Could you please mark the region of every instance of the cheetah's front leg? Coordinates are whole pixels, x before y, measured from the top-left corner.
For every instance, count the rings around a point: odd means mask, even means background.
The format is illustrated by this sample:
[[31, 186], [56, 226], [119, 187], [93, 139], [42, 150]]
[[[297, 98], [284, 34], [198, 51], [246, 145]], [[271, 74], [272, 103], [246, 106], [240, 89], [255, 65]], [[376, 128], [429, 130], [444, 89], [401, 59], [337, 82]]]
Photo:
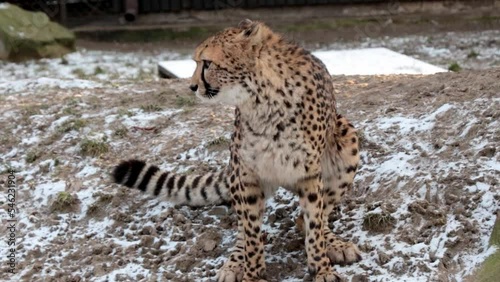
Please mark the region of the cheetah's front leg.
[[245, 247], [245, 242], [243, 225], [242, 221], [238, 221], [238, 232], [235, 245], [233, 249], [231, 254], [226, 262], [218, 272], [216, 278], [216, 282], [239, 282], [243, 280], [244, 262], [245, 262], [244, 255]]
[[[327, 255], [332, 264], [347, 265], [359, 262], [362, 258], [361, 253], [354, 243], [342, 240], [333, 234], [332, 230], [328, 227], [328, 220], [329, 216], [333, 211], [335, 207], [340, 204], [341, 199], [345, 193], [346, 190], [352, 185], [352, 177], [348, 178], [342, 175], [340, 179], [341, 181], [336, 181], [332, 183], [326, 180], [325, 185], [326, 185], [323, 198], [324, 202], [324, 214], [323, 218], [324, 222], [324, 234], [326, 241], [327, 251]], [[351, 182], [348, 182], [349, 179]]]
[[326, 248], [326, 244], [324, 234], [323, 207], [323, 200], [322, 195], [323, 184], [321, 180], [321, 173], [308, 177], [298, 183], [297, 187], [300, 199], [300, 204], [304, 212], [305, 239], [308, 267], [310, 274], [315, 277], [315, 282], [329, 282], [340, 281], [340, 277], [334, 270], [327, 255]]
[[237, 214], [238, 220], [238, 229], [237, 242], [234, 250], [229, 259], [220, 270], [218, 274], [218, 282], [267, 282], [261, 279], [265, 271], [265, 265], [264, 246], [261, 234], [261, 228], [265, 202], [265, 196], [257, 180], [250, 171], [246, 171], [242, 166], [235, 171], [240, 172], [238, 176], [236, 172], [231, 175], [231, 191], [233, 207]]

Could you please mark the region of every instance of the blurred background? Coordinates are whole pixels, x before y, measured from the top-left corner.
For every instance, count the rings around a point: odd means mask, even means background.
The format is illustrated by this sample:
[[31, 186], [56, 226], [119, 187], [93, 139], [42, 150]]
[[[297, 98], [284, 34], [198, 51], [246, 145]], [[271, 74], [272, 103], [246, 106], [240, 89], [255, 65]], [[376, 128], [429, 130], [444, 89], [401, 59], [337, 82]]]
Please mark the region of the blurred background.
[[[188, 58], [194, 48], [202, 39], [227, 26], [236, 24], [242, 19], [247, 18], [264, 21], [278, 31], [312, 50], [340, 50], [373, 47], [384, 47], [449, 70], [472, 69], [483, 69], [500, 65], [499, 45], [500, 31], [500, 1], [493, 0], [443, 1], [404, 0], [396, 1], [364, 0], [215, 0], [208, 1], [194, 0], [100, 0], [96, 1], [72, 0], [37, 1], [5, 1], [31, 11], [42, 11], [51, 19], [70, 29], [76, 36], [76, 50], [95, 50], [117, 52], [136, 52], [137, 56], [148, 55], [157, 56], [157, 61], [180, 58]], [[144, 72], [152, 71], [146, 68]]]

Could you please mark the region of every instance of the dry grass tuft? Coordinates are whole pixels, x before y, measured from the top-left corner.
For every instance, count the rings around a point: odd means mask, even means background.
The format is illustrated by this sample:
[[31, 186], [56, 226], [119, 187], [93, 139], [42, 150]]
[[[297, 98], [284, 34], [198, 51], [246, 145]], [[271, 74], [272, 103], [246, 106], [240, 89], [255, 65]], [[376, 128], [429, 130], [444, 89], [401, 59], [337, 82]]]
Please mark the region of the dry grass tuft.
[[68, 120], [66, 121], [57, 128], [57, 131], [60, 133], [65, 133], [69, 132], [73, 130], [77, 131], [87, 125], [87, 123], [85, 120], [81, 119], [71, 119], [73, 120]]
[[197, 103], [196, 99], [193, 97], [177, 96], [175, 100], [175, 105], [178, 107], [190, 107], [196, 105]]
[[97, 157], [108, 152], [109, 150], [109, 145], [104, 140], [102, 141], [92, 140], [86, 139], [81, 142], [80, 147], [80, 153], [84, 156], [88, 156]]
[[59, 192], [56, 196], [50, 207], [50, 211], [53, 212], [65, 213], [66, 212], [76, 212], [78, 208], [80, 202], [76, 195], [73, 195], [67, 192], [62, 191], [64, 192]]
[[380, 233], [389, 231], [394, 227], [396, 223], [396, 219], [391, 215], [387, 213], [369, 213], [365, 215], [363, 222], [363, 229], [371, 232]]

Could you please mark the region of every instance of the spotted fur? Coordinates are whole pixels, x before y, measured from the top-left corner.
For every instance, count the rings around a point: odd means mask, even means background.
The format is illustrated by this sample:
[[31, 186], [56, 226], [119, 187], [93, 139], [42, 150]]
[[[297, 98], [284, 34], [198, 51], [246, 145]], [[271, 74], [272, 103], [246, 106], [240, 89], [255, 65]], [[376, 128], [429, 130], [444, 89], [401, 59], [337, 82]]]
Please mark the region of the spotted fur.
[[207, 39], [196, 48], [194, 56], [197, 66], [192, 78], [190, 88], [204, 101], [235, 105], [234, 132], [230, 147], [231, 156], [227, 170], [211, 176], [180, 176], [160, 171], [155, 167], [136, 161], [123, 162], [115, 170], [115, 181], [175, 202], [193, 205], [230, 200], [238, 218], [238, 233], [233, 251], [217, 275], [217, 282], [264, 281], [265, 263], [261, 227], [266, 195], [271, 195], [277, 187], [282, 186], [298, 194], [303, 213], [303, 224], [308, 268], [316, 282], [329, 282], [341, 280], [333, 268], [333, 264], [353, 263], [361, 259], [360, 253], [354, 244], [337, 239], [328, 227], [328, 216], [352, 184], [359, 160], [359, 141], [354, 127], [343, 117], [337, 114], [332, 79], [322, 62], [302, 48], [285, 40], [262, 23], [245, 20], [236, 27], [227, 29]]

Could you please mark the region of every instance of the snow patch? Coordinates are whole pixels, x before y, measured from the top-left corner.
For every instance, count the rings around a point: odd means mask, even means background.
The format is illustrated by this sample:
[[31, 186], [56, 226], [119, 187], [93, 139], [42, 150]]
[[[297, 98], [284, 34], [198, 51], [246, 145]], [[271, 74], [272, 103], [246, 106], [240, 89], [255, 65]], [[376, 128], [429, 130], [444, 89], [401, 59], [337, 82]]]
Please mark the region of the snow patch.
[[411, 132], [416, 132], [427, 131], [431, 130], [434, 126], [435, 121], [437, 116], [453, 108], [453, 106], [449, 104], [444, 104], [436, 110], [431, 114], [423, 119], [411, 118], [406, 117], [402, 116], [388, 117], [383, 117], [378, 119], [377, 122], [380, 128], [385, 130], [398, 125], [400, 133], [405, 135]]
[[63, 181], [60, 181], [56, 182], [50, 182], [37, 185], [34, 192], [34, 199], [42, 205], [46, 205], [48, 204], [48, 200], [50, 196], [55, 196], [58, 192], [62, 192], [65, 191], [66, 185], [67, 184]]
[[142, 265], [135, 263], [129, 263], [123, 267], [119, 269], [114, 270], [108, 274], [102, 277], [97, 278], [96, 277], [94, 281], [99, 282], [110, 282], [123, 281], [123, 276], [124, 277], [130, 277], [136, 279], [137, 275], [141, 274], [142, 275], [146, 277], [147, 277], [150, 272], [150, 270], [143, 268]]
[[36, 144], [40, 142], [40, 140], [39, 136], [35, 135], [34, 136], [26, 138], [23, 138], [21, 142], [21, 144], [26, 145], [31, 145]]
[[92, 175], [100, 171], [100, 169], [96, 167], [89, 164], [86, 164], [83, 169], [79, 171], [76, 175], [76, 176], [80, 178], [84, 178], [90, 175]]
[[152, 122], [161, 117], [170, 116], [177, 113], [181, 112], [183, 110], [176, 110], [172, 109], [156, 112], [147, 113], [140, 109], [131, 109], [130, 111], [136, 115], [130, 116], [132, 117], [126, 116], [122, 117], [122, 122], [125, 126], [130, 127], [146, 127], [150, 126]]
[[68, 80], [62, 79], [58, 79], [43, 77], [31, 79], [23, 79], [15, 81], [7, 82], [0, 83], [0, 91], [7, 93], [15, 93], [36, 90], [42, 88], [55, 88], [66, 89], [77, 88], [81, 89], [103, 87], [100, 83], [88, 80], [76, 79]]

